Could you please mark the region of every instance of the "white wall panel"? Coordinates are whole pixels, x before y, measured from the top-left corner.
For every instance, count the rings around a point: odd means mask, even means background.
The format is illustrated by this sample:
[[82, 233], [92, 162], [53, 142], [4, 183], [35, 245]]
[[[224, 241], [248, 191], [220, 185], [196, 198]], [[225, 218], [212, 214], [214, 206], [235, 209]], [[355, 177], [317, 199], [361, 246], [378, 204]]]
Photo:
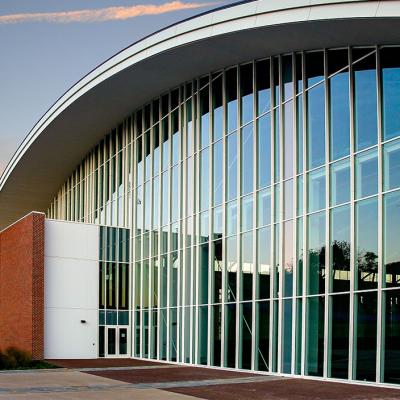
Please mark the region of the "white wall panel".
[[98, 341], [98, 275], [99, 243], [99, 226], [47, 220], [45, 226], [45, 358], [49, 359], [60, 358], [97, 358]]

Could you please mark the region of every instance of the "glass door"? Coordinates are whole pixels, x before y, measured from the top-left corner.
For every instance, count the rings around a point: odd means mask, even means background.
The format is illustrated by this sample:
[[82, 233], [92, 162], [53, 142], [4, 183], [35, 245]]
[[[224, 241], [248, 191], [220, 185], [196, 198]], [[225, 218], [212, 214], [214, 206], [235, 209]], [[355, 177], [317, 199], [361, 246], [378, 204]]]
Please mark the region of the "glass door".
[[114, 326], [112, 327], [106, 327], [106, 352], [105, 357], [129, 357], [129, 348], [128, 327], [122, 327]]

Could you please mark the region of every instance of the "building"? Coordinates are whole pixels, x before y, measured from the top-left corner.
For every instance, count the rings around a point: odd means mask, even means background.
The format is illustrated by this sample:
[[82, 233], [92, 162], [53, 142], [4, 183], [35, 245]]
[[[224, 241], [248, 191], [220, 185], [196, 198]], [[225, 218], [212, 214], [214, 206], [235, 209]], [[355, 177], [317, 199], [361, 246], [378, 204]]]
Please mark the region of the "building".
[[[37, 306], [26, 305], [29, 316], [44, 309], [30, 340], [38, 335], [44, 357], [132, 357], [323, 378], [394, 384], [400, 383], [400, 248], [398, 241], [400, 225], [400, 1], [259, 0], [242, 2], [176, 24], [137, 42], [95, 69], [64, 94], [34, 127], [0, 178], [0, 226], [4, 228], [33, 209], [47, 214], [31, 214], [1, 233], [0, 272], [7, 283], [11, 261], [12, 233], [20, 248], [33, 247], [12, 231], [28, 220], [40, 220], [40, 243], [32, 244], [40, 260], [28, 265], [29, 275], [40, 270], [42, 286], [30, 285]], [[7, 291], [0, 289], [0, 308]], [[15, 325], [12, 312], [7, 327]]]

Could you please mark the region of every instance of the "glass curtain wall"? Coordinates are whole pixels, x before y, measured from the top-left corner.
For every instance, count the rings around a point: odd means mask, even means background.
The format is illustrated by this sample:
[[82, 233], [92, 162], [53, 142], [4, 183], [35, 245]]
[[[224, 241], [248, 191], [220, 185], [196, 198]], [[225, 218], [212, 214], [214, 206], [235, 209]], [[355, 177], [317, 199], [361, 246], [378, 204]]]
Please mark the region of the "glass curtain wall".
[[372, 46], [311, 51], [279, 55], [230, 67], [193, 80], [163, 95], [136, 111], [94, 148], [63, 186], [48, 211], [49, 217], [131, 228], [131, 243], [133, 356], [162, 360], [291, 374], [387, 383], [400, 383], [398, 334], [400, 330], [400, 254], [397, 242], [400, 218], [400, 48]]

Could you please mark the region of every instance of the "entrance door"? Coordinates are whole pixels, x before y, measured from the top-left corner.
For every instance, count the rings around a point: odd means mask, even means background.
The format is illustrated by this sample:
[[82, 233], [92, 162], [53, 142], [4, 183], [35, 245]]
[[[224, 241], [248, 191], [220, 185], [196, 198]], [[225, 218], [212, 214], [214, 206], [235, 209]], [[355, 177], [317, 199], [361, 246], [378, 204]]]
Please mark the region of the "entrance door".
[[128, 357], [129, 353], [128, 327], [123, 327], [114, 326], [112, 327], [106, 327], [106, 357]]

